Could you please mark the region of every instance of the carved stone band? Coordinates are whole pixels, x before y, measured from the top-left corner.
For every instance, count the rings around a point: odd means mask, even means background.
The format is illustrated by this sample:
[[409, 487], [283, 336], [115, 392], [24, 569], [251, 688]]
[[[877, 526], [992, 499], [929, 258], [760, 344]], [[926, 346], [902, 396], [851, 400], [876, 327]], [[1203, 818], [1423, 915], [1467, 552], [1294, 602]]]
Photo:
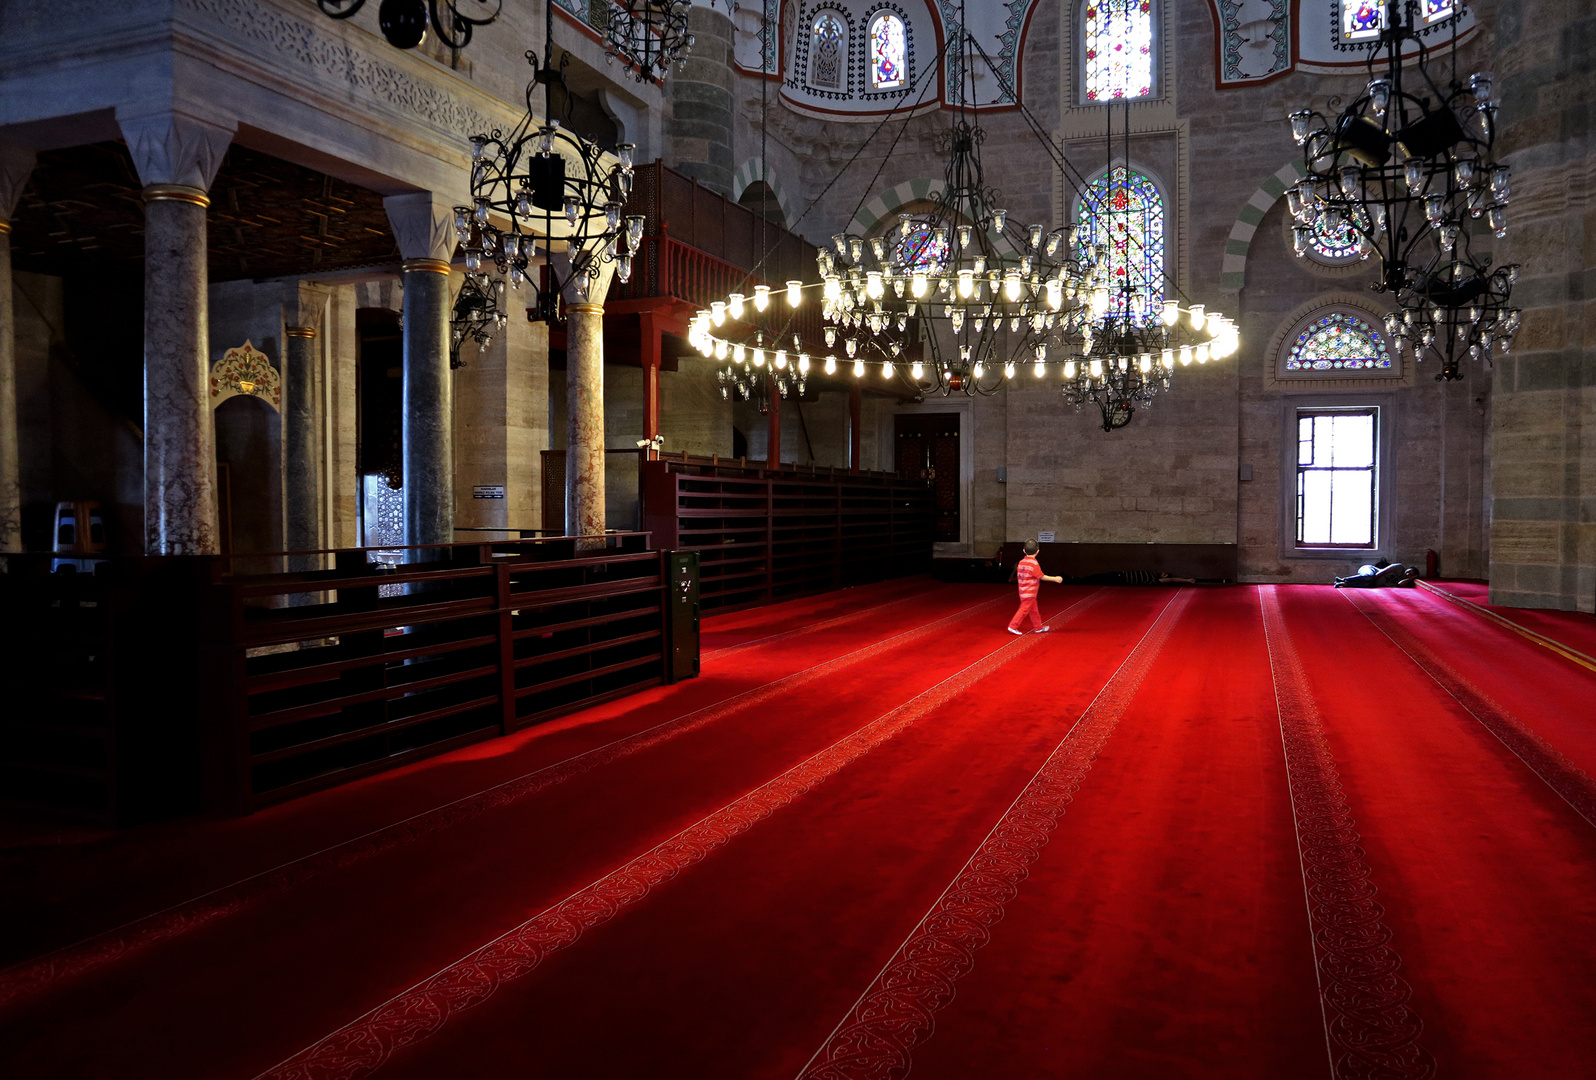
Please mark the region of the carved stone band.
[[304, 326], [288, 326], [285, 331], [287, 336], [291, 338], [315, 338], [317, 335], [317, 328]]
[[601, 303], [586, 303], [566, 304], [563, 309], [568, 313], [572, 313], [581, 314], [585, 313], [604, 314], [604, 308]]
[[412, 272], [430, 272], [448, 274], [452, 271], [449, 261], [430, 258], [415, 258], [405, 260], [402, 265], [403, 271], [407, 273]]
[[203, 189], [186, 185], [170, 184], [154, 184], [144, 188], [142, 193], [145, 203], [165, 200], [186, 202], [206, 208], [210, 205], [209, 197]]

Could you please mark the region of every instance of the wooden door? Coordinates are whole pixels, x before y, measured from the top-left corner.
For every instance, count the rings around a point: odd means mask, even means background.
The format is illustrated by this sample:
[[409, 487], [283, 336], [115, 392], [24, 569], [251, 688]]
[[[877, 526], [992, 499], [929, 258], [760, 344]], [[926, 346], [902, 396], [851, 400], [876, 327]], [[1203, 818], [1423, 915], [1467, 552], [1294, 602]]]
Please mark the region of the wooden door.
[[933, 488], [935, 511], [935, 540], [954, 544], [960, 540], [960, 419], [957, 413], [920, 413], [895, 416], [896, 466], [900, 475], [927, 480]]

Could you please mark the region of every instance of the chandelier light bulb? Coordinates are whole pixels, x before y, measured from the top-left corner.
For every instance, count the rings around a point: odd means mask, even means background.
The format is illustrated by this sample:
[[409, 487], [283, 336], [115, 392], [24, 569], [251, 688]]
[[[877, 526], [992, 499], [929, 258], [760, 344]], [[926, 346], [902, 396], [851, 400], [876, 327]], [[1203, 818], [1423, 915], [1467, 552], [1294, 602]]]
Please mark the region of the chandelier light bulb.
[[852, 337], [846, 338], [844, 344], [847, 355], [851, 358], [856, 355], [857, 347], [857, 340]]
[[837, 363], [835, 356], [827, 356], [824, 366], [824, 370], [827, 375], [833, 375], [836, 373]]
[[810, 368], [810, 358], [807, 353], [800, 353], [797, 365], [797, 368], [800, 374], [807, 374]]
[[1299, 146], [1306, 143], [1309, 133], [1309, 126], [1312, 116], [1311, 110], [1298, 110], [1289, 114], [1288, 118], [1290, 123], [1293, 139]]
[[1102, 377], [1104, 370], [1103, 360], [1100, 358], [1090, 360], [1089, 368], [1091, 377], [1097, 379]]
[[1192, 361], [1193, 348], [1187, 344], [1179, 347], [1178, 355], [1181, 366], [1189, 366]]
[[1391, 81], [1385, 78], [1377, 78], [1370, 81], [1367, 88], [1367, 92], [1370, 99], [1371, 109], [1376, 117], [1383, 117], [1388, 108], [1390, 99]]
[[720, 326], [725, 322], [726, 303], [722, 301], [714, 301], [711, 305], [711, 320], [716, 327]]
[[796, 280], [789, 280], [786, 284], [786, 292], [789, 305], [793, 308], [799, 307], [802, 297], [801, 291], [803, 282]]
[[1173, 327], [1179, 322], [1179, 306], [1177, 301], [1166, 300], [1162, 302], [1161, 320], [1166, 327]]
[[911, 276], [910, 287], [911, 295], [918, 300], [925, 296], [927, 289], [927, 277], [923, 270], [915, 270]]
[[1153, 364], [1152, 355], [1143, 353], [1140, 357], [1138, 363], [1139, 370], [1144, 374], [1151, 371]]
[[1073, 360], [1069, 360], [1064, 363], [1063, 370], [1064, 376], [1066, 380], [1074, 380], [1077, 374], [1078, 368], [1077, 362]]
[[1205, 324], [1205, 312], [1204, 305], [1198, 304], [1193, 304], [1189, 309], [1189, 322], [1190, 326], [1193, 331], [1201, 331]]
[[1011, 302], [1018, 302], [1021, 296], [1022, 282], [1018, 271], [1011, 269], [1005, 274], [1004, 283], [1004, 295]]
[[746, 363], [747, 358], [745, 345], [739, 343], [732, 346], [732, 358], [737, 364], [742, 365]]
[[961, 250], [969, 248], [972, 232], [970, 225], [958, 225], [956, 232], [958, 246]]
[[740, 320], [743, 316], [744, 312], [744, 294], [734, 292], [729, 295], [728, 310], [732, 318]]
[[[769, 307], [770, 287], [766, 285], [756, 285], [754, 291], [754, 297], [753, 301], [755, 309], [760, 312], [764, 312]], [[828, 289], [837, 281], [833, 275], [828, 281]], [[828, 295], [828, 300], [836, 297]], [[836, 291], [840, 294], [840, 288]]]
[[1045, 361], [1047, 353], [1047, 347], [1045, 343], [1038, 343], [1034, 348], [1034, 356], [1037, 364], [1041, 364]]
[[713, 350], [714, 356], [716, 360], [724, 360], [728, 352], [727, 342], [723, 339], [714, 339]]
[[862, 359], [854, 361], [853, 368], [853, 373], [856, 378], [862, 378], [865, 373], [865, 364]]
[[1206, 364], [1210, 355], [1210, 347], [1207, 343], [1203, 343], [1196, 346], [1194, 350], [1194, 358], [1199, 365]]
[[950, 308], [949, 314], [952, 327], [955, 334], [961, 333], [963, 328], [965, 313], [962, 308]]
[[1175, 365], [1174, 350], [1171, 348], [1165, 348], [1161, 350], [1160, 359], [1161, 366], [1166, 370], [1173, 370]]
[[752, 350], [752, 362], [755, 368], [763, 368], [766, 360], [765, 351], [761, 348], [757, 347]]
[[1105, 286], [1099, 286], [1093, 290], [1091, 301], [1091, 307], [1094, 317], [1100, 318], [1107, 313], [1110, 303], [1110, 290]]
[[974, 294], [974, 271], [967, 269], [958, 270], [958, 283], [957, 290], [960, 298], [968, 299]]
[[784, 349], [777, 349], [774, 354], [773, 363], [776, 370], [785, 370], [787, 366], [787, 355]]
[[1057, 279], [1049, 279], [1046, 285], [1046, 302], [1052, 310], [1057, 311], [1061, 309], [1063, 304], [1063, 283]]
[[1361, 191], [1362, 181], [1362, 173], [1360, 167], [1355, 164], [1343, 165], [1338, 175], [1338, 180], [1341, 193], [1348, 198], [1356, 198]]
[[1011, 361], [1005, 363], [1003, 371], [1005, 379], [1012, 380], [1015, 375], [1015, 364]]
[[880, 271], [872, 270], [867, 273], [866, 293], [870, 300], [881, 300], [884, 294], [883, 278]]
[[1403, 178], [1406, 185], [1413, 194], [1421, 194], [1426, 182], [1426, 178], [1424, 166], [1424, 159], [1414, 156], [1408, 156], [1403, 159]]
[[891, 361], [889, 360], [882, 363], [882, 369], [883, 377], [887, 379], [893, 378], [895, 369]]

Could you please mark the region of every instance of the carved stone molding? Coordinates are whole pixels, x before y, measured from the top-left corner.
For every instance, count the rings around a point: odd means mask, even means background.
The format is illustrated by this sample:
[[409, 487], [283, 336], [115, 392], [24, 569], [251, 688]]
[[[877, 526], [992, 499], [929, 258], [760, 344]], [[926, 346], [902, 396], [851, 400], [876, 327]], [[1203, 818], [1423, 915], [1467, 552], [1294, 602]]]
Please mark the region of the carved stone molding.
[[146, 187], [159, 184], [181, 185], [208, 191], [234, 134], [237, 125], [226, 126], [171, 110], [136, 116], [118, 115], [118, 120], [141, 181]]
[[453, 96], [445, 89], [364, 51], [320, 23], [299, 17], [262, 0], [179, 0], [178, 7], [221, 29], [228, 36], [244, 40], [257, 55], [291, 65], [321, 81], [339, 83], [452, 134], [462, 136], [494, 128], [499, 122]]

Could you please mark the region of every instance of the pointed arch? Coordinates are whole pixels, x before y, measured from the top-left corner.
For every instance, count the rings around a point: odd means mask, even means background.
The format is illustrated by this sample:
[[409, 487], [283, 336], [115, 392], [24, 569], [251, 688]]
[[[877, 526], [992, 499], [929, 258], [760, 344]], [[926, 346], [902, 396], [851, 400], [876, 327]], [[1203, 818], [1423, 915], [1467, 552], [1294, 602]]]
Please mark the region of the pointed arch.
[[750, 158], [743, 163], [733, 175], [731, 186], [731, 199], [735, 202], [739, 201], [746, 190], [755, 182], [764, 182], [774, 194], [782, 213], [784, 226], [790, 229], [796, 220], [796, 206], [782, 185], [775, 170], [758, 158]]
[[1301, 160], [1293, 159], [1263, 181], [1257, 189], [1242, 207], [1227, 239], [1221, 270], [1220, 288], [1235, 293], [1246, 285], [1246, 267], [1252, 241], [1259, 225], [1270, 208], [1281, 196], [1305, 174]]

